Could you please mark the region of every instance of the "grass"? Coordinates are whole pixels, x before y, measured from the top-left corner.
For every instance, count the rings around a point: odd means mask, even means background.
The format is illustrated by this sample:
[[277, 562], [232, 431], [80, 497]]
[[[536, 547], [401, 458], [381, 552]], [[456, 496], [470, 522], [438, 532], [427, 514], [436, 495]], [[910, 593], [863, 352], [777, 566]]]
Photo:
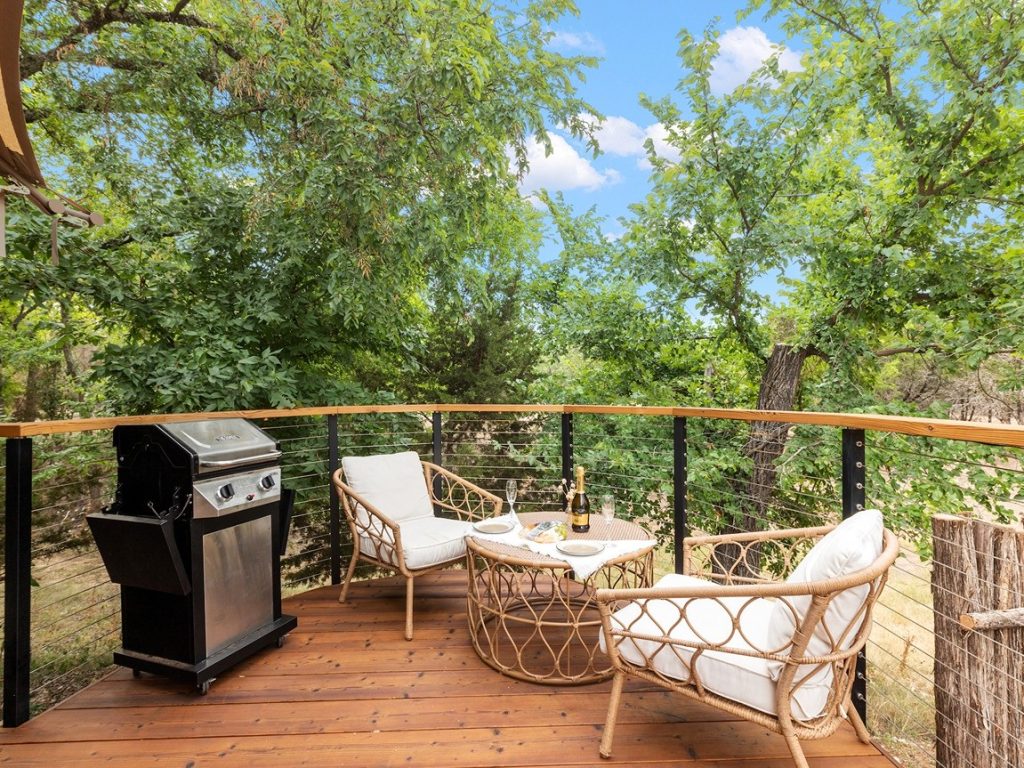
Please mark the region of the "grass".
[[935, 762], [934, 659], [934, 645], [932, 600], [930, 588], [931, 567], [906, 550], [891, 569], [888, 583], [876, 606], [873, 629], [867, 650], [868, 662], [868, 729], [905, 765], [914, 768], [931, 768]]
[[120, 607], [118, 587], [110, 583], [98, 553], [94, 550], [67, 550], [47, 558], [40, 558], [35, 561], [32, 574], [37, 584], [31, 590], [31, 634], [30, 711], [34, 715], [52, 706], [106, 673], [111, 667], [111, 655], [120, 638]]

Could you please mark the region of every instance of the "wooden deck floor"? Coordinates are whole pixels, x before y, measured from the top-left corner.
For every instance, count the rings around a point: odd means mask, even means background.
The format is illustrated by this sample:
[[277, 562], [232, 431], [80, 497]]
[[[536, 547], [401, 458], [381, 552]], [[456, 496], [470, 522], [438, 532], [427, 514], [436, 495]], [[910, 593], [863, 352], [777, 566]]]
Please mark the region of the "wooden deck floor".
[[[299, 616], [299, 624], [282, 649], [266, 650], [215, 682], [207, 697], [196, 696], [186, 685], [148, 676], [138, 680], [122, 669], [19, 728], [0, 731], [0, 764], [23, 766], [173, 766], [195, 768], [206, 766], [446, 766], [581, 766], [636, 765], [689, 768], [792, 768], [782, 737], [666, 692], [629, 685], [616, 734], [614, 759], [602, 762], [596, 753], [608, 701], [609, 683], [571, 688], [540, 686], [507, 679], [483, 664], [472, 649], [466, 629], [464, 571], [417, 579], [416, 638], [410, 643], [401, 638], [404, 618], [403, 584], [391, 579], [354, 584], [349, 605], [337, 604], [337, 587], [317, 589], [286, 601], [286, 612]], [[890, 768], [892, 763], [845, 728], [830, 738], [805, 744], [813, 768]]]

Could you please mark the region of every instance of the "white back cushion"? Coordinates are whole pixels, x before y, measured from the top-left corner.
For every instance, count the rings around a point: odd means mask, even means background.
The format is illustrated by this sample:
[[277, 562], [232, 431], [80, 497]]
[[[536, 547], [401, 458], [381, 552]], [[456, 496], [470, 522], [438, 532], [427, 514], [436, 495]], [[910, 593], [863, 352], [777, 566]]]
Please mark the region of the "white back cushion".
[[[786, 583], [803, 583], [831, 579], [851, 574], [868, 567], [882, 554], [883, 520], [881, 511], [873, 509], [860, 511], [843, 521], [817, 542], [787, 579]], [[846, 590], [833, 598], [827, 607], [823, 620], [816, 625], [805, 654], [809, 656], [821, 656], [832, 652], [834, 640], [846, 633], [838, 648], [845, 650], [851, 646], [862, 619], [847, 632], [847, 628], [856, 618], [868, 595], [868, 584]], [[776, 648], [789, 646], [797, 626], [803, 621], [811, 601], [811, 597], [786, 597], [777, 599], [768, 629], [767, 646]], [[782, 663], [774, 663], [773, 678], [778, 679], [782, 669]]]
[[[346, 483], [358, 494], [382, 513], [397, 523], [434, 515], [420, 459], [414, 451], [400, 453], [362, 457], [343, 457], [342, 464]], [[361, 508], [355, 511], [361, 518], [364, 514]]]

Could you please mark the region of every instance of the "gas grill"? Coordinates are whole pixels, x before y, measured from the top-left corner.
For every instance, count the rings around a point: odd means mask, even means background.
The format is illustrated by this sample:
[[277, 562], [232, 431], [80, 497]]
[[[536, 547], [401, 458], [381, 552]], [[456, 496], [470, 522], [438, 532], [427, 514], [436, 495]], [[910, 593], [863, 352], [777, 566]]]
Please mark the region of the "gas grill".
[[281, 487], [280, 451], [276, 442], [243, 418], [114, 428], [113, 440], [119, 466], [114, 504], [87, 519], [111, 580], [121, 586], [122, 647], [114, 653], [114, 661], [138, 674], [142, 671], [188, 679], [204, 694], [216, 676], [261, 649], [275, 643], [282, 645], [284, 636], [297, 625], [296, 618], [281, 613], [280, 557], [286, 542], [294, 493]]

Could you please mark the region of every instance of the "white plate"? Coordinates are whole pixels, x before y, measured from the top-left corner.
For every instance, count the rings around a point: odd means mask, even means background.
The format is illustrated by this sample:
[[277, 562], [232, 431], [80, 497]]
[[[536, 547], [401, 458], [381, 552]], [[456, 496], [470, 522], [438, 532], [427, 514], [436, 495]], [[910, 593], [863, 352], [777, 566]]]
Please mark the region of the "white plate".
[[490, 534], [501, 534], [511, 531], [514, 527], [512, 523], [505, 521], [484, 520], [473, 523], [473, 528], [478, 532]]
[[576, 556], [589, 556], [597, 554], [602, 551], [605, 547], [604, 543], [599, 543], [575, 540], [570, 540], [557, 543], [556, 549], [565, 554]]

